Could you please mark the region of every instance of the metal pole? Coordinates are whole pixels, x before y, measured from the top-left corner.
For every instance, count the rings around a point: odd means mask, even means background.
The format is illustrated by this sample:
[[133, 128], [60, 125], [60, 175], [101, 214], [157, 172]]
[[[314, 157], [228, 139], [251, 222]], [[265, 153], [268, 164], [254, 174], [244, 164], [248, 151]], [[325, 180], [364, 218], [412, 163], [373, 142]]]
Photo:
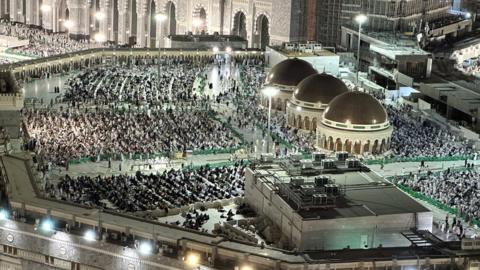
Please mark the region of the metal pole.
[[267, 153], [269, 153], [269, 148], [271, 133], [271, 113], [272, 101], [272, 97], [270, 94], [269, 98], [269, 102], [268, 117], [268, 129], [267, 146]]
[[358, 88], [359, 82], [359, 78], [360, 60], [360, 54], [361, 36], [361, 23], [359, 23], [358, 39], [357, 56], [357, 72], [356, 76], [357, 86]]

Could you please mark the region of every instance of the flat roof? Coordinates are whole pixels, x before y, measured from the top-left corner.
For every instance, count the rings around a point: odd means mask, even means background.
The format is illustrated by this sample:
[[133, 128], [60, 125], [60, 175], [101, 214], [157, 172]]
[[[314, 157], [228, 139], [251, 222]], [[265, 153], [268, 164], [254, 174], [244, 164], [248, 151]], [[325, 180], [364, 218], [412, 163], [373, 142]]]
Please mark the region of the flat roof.
[[[342, 174], [325, 174], [338, 184], [345, 186], [345, 196], [337, 199], [337, 206], [334, 208], [302, 210], [296, 212], [305, 219], [324, 219], [347, 218], [370, 216], [401, 214], [411, 213], [430, 212], [429, 210], [387, 181], [373, 172], [349, 172]], [[256, 171], [273, 183], [275, 176], [284, 183], [290, 183], [290, 178], [286, 172], [278, 166], [273, 166], [269, 169], [262, 168]], [[305, 182], [313, 182], [315, 176], [305, 177]], [[293, 206], [292, 202], [286, 201], [289, 205]]]
[[292, 50], [287, 50], [286, 48], [278, 46], [272, 46], [271, 49], [276, 51], [287, 57], [305, 57], [326, 56], [336, 56], [336, 54], [330, 51], [325, 49], [312, 51], [304, 52]]

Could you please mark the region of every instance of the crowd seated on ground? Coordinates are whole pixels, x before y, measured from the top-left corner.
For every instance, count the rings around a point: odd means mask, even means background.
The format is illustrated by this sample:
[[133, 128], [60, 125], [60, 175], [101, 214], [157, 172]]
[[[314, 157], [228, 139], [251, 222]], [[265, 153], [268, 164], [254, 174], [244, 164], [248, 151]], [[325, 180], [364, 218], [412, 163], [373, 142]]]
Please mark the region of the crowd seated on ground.
[[43, 29], [30, 27], [24, 24], [16, 22], [11, 22], [4, 20], [0, 20], [0, 35], [12, 36], [21, 39], [29, 39], [30, 45], [13, 48], [10, 52], [21, 54], [28, 56], [45, 57], [73, 52], [99, 46], [98, 44], [92, 44], [87, 40], [74, 40], [69, 37], [67, 33], [50, 33]]
[[45, 112], [25, 112], [24, 118], [30, 139], [26, 144], [26, 148], [37, 153], [44, 160], [63, 166], [71, 160], [86, 157], [96, 157], [102, 154], [118, 154], [126, 155], [138, 153], [144, 154], [182, 152], [189, 150], [205, 150], [231, 148], [239, 146], [240, 142], [238, 138], [233, 135], [232, 131], [219, 122], [210, 118], [207, 112], [201, 111], [173, 111], [155, 110], [150, 113], [141, 111], [114, 112], [110, 111], [57, 113], [49, 111]]
[[[456, 209], [458, 213], [465, 216], [465, 221], [468, 222], [480, 218], [480, 190], [479, 181], [480, 175], [477, 171], [472, 169], [466, 170], [452, 170], [450, 168], [439, 173], [433, 173], [429, 172], [425, 175], [411, 175], [402, 177], [396, 182], [413, 190], [429, 197], [443, 204]], [[449, 226], [448, 220], [445, 225], [447, 230]], [[456, 225], [457, 222], [453, 222], [451, 226]]]
[[[141, 63], [122, 66], [105, 66], [88, 69], [71, 77], [66, 83], [65, 101], [74, 102], [97, 102], [114, 103], [127, 102], [137, 104], [147, 103], [150, 104], [157, 104], [169, 101], [189, 101], [198, 99], [196, 90], [200, 91], [199, 86], [194, 84], [199, 79], [200, 79], [207, 68], [211, 58], [198, 59], [191, 57], [162, 57], [160, 67], [156, 65], [144, 65]], [[157, 74], [160, 68], [160, 80]]]
[[449, 131], [438, 127], [428, 121], [423, 121], [412, 116], [411, 111], [411, 107], [407, 105], [402, 105], [395, 107], [388, 104], [387, 109], [390, 121], [394, 129], [392, 134], [391, 145], [391, 149], [395, 157], [438, 157], [461, 156], [472, 154], [473, 150], [465, 141], [461, 141], [457, 138]]
[[153, 174], [145, 174], [138, 172], [134, 175], [99, 176], [95, 177], [84, 176], [74, 177], [66, 176], [56, 185], [51, 185], [47, 187], [46, 191], [51, 197], [76, 203], [86, 206], [109, 208], [124, 212], [132, 212], [154, 210], [165, 210], [177, 208], [199, 202], [209, 202], [242, 196], [244, 192], [244, 163], [240, 161], [234, 165], [212, 168], [206, 165], [194, 170], [167, 170]]

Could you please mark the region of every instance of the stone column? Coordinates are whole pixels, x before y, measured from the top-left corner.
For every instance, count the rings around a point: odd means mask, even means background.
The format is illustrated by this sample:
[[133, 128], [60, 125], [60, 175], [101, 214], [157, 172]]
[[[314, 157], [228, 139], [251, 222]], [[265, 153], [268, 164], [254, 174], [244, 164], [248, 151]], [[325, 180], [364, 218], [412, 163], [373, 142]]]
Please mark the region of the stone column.
[[7, 14], [7, 2], [5, 1], [0, 1], [0, 17], [2, 17]]
[[126, 0], [119, 0], [118, 3], [118, 10], [119, 14], [118, 21], [118, 44], [127, 44], [128, 42], [128, 38], [127, 31], [129, 28], [129, 24], [128, 1]]
[[19, 20], [19, 16], [18, 12], [21, 12], [21, 10], [18, 4], [18, 1], [16, 0], [9, 0], [10, 2], [10, 21], [13, 21], [18, 22]]
[[82, 14], [82, 19], [83, 17], [82, 24], [83, 32], [85, 36], [90, 36], [91, 38], [93, 34], [91, 32], [92, 27], [90, 25], [94, 23], [91, 19], [92, 19], [92, 13], [91, 15], [92, 9], [90, 8], [93, 0], [87, 0], [83, 1], [85, 2]]
[[105, 16], [105, 18], [100, 21], [100, 31], [98, 31], [104, 35], [105, 35], [106, 39], [109, 41], [113, 40], [113, 36], [112, 31], [113, 33], [112, 25], [111, 25], [113, 18], [111, 10], [113, 6], [110, 0], [101, 0], [100, 3], [100, 12], [102, 12]]
[[[250, 1], [249, 6], [249, 8], [246, 15], [246, 22], [247, 38], [246, 36], [247, 43], [247, 47], [254, 47], [255, 43], [253, 36], [254, 36], [255, 30], [255, 22], [257, 9], [253, 1]], [[233, 17], [236, 14], [232, 14]]]
[[140, 47], [146, 47], [147, 43], [146, 30], [146, 24], [148, 20], [148, 15], [147, 17], [146, 11], [147, 11], [145, 3], [142, 1], [138, 1], [137, 4], [137, 46]]
[[26, 0], [26, 16], [25, 20], [26, 24], [33, 25], [39, 25], [39, 12], [40, 12], [39, 8], [39, 4], [38, 0]]

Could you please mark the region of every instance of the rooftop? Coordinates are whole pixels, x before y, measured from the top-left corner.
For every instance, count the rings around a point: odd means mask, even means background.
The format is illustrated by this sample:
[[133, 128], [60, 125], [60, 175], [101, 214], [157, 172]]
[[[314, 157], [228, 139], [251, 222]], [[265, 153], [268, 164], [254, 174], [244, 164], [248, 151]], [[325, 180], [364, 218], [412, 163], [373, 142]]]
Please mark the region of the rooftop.
[[304, 57], [325, 56], [336, 56], [336, 54], [330, 51], [325, 49], [312, 51], [307, 51], [287, 50], [285, 47], [281, 46], [271, 46], [271, 48], [279, 52], [285, 56], [290, 58], [295, 57]]
[[[336, 183], [345, 186], [345, 198], [337, 200], [337, 207], [328, 209], [320, 209], [297, 212], [305, 219], [324, 219], [349, 218], [367, 216], [392, 215], [395, 214], [429, 212], [429, 210], [417, 202], [388, 182], [377, 175], [373, 172], [353, 172], [342, 174], [326, 174]], [[290, 178], [284, 170], [278, 165], [273, 165], [268, 169], [256, 169], [257, 172], [264, 176], [264, 179], [272, 183], [279, 181], [286, 183], [290, 182]], [[306, 182], [313, 182], [315, 177], [303, 177]]]

